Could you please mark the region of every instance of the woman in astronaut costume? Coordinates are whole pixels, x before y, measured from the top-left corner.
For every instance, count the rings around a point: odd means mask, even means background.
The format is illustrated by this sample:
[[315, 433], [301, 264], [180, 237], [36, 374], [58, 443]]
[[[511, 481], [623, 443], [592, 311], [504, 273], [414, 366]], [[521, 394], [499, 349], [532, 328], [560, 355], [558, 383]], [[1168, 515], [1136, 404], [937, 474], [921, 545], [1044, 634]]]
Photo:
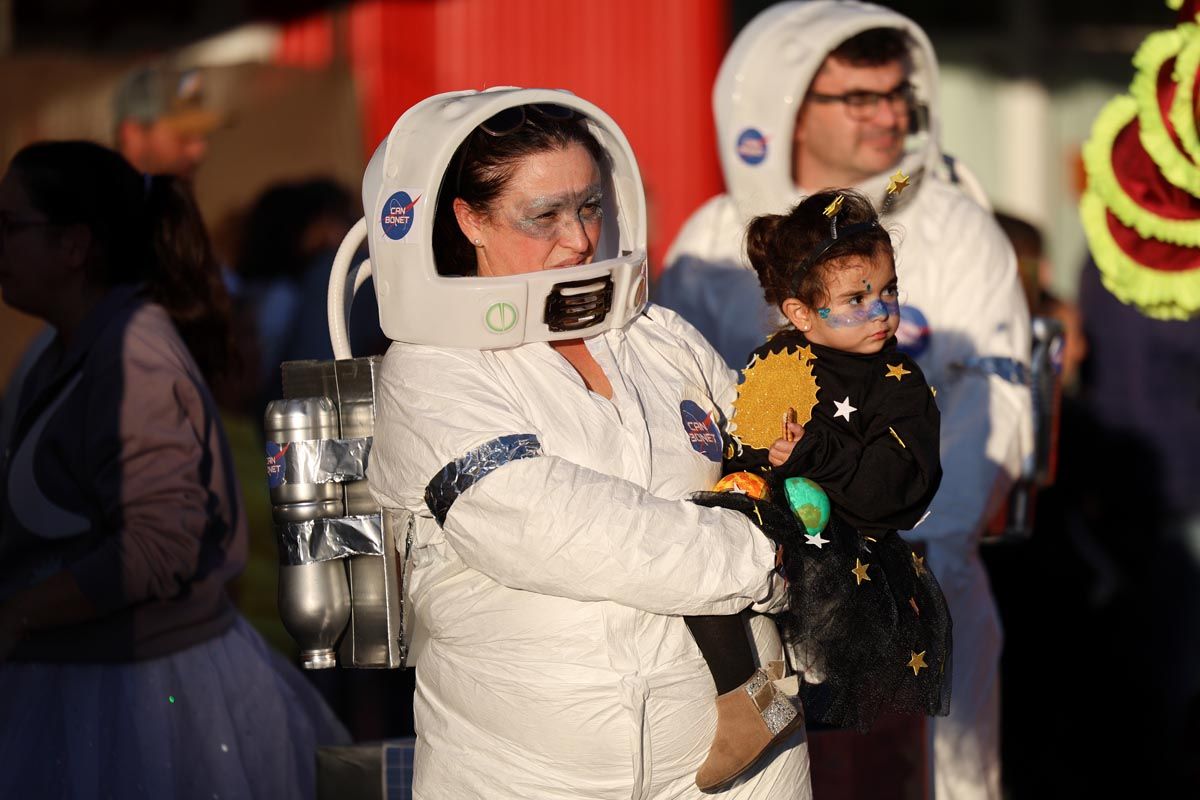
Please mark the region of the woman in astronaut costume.
[[[409, 594], [415, 619], [417, 745], [414, 793], [417, 798], [691, 798], [701, 796], [693, 781], [716, 728], [713, 681], [680, 616], [767, 609], [783, 595], [773, 575], [774, 547], [755, 525], [733, 511], [697, 507], [684, 498], [721, 477], [721, 424], [735, 395], [735, 375], [693, 329], [670, 312], [646, 304], [645, 200], [636, 163], [623, 134], [602, 110], [563, 91], [502, 89], [434, 96], [405, 113], [371, 162], [363, 185], [370, 246], [384, 332], [395, 341], [384, 362], [370, 480], [382, 505], [410, 510], [416, 518]], [[499, 140], [526, 137], [541, 117], [576, 116], [600, 145], [529, 146], [521, 156], [489, 164], [499, 190], [482, 209], [458, 199]], [[776, 757], [735, 784], [726, 797], [809, 798], [808, 760], [802, 732]], [[454, 217], [470, 263], [434, 264], [435, 208]], [[761, 616], [753, 625], [762, 660], [782, 657], [774, 625]]]

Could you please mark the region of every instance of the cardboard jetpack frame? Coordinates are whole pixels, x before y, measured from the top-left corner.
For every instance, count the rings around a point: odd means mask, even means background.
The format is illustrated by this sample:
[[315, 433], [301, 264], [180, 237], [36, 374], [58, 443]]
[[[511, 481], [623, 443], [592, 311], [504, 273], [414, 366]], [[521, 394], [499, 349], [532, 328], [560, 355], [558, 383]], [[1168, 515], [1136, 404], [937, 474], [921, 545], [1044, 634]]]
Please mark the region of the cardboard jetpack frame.
[[[376, 392], [381, 359], [377, 356], [325, 361], [310, 360], [286, 362], [281, 366], [284, 401], [327, 397], [336, 409], [337, 439], [321, 443], [367, 442], [361, 471], [348, 481], [344, 475], [327, 473], [314, 480], [340, 484], [342, 516], [325, 517], [303, 526], [276, 523], [281, 553], [281, 579], [289, 564], [338, 561], [344, 570], [349, 599], [349, 616], [337, 642], [337, 656], [341, 666], [361, 668], [404, 668], [406, 659], [403, 588], [405, 567], [412, 540], [412, 517], [406, 510], [381, 508], [372, 496], [364, 471], [374, 430]], [[280, 580], [280, 613], [293, 636], [303, 637], [304, 625], [288, 625], [290, 611], [310, 608], [328, 594], [302, 582]], [[356, 525], [357, 538], [338, 534], [348, 525]], [[334, 666], [304, 662], [307, 667]], [[331, 580], [339, 580], [335, 570]]]

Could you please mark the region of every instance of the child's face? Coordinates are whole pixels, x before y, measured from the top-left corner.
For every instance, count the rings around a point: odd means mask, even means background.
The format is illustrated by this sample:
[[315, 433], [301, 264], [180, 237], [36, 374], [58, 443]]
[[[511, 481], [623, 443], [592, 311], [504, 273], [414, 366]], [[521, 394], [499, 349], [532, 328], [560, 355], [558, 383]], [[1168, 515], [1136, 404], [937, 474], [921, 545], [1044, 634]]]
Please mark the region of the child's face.
[[834, 265], [826, 282], [827, 304], [816, 308], [811, 308], [791, 297], [782, 304], [783, 313], [812, 342], [850, 353], [871, 354], [879, 352], [889, 338], [895, 335], [899, 322], [899, 302], [894, 262], [890, 252], [871, 256], [848, 256]]

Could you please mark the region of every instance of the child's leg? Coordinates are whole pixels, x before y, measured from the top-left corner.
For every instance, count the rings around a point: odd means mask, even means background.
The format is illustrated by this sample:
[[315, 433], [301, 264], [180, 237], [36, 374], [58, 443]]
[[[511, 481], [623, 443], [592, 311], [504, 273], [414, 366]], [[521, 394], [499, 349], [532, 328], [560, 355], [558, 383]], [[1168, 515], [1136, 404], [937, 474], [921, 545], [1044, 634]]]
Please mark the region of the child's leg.
[[713, 677], [718, 694], [724, 694], [735, 689], [750, 679], [756, 669], [753, 652], [742, 614], [715, 616], [690, 616], [684, 618]]

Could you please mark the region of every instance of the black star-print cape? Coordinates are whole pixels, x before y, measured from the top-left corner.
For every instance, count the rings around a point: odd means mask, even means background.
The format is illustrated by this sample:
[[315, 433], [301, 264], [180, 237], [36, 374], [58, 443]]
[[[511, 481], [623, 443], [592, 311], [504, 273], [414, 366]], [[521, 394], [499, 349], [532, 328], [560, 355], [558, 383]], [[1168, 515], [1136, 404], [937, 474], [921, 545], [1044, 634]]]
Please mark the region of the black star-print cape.
[[[783, 331], [755, 350], [747, 361], [777, 353], [789, 353], [800, 359], [803, 347], [815, 357], [809, 362], [818, 385], [817, 404], [788, 462], [773, 470], [779, 479], [801, 475], [821, 485], [839, 516], [863, 532], [911, 529], [922, 519], [941, 481], [939, 446], [940, 415], [932, 392], [915, 362], [896, 349], [894, 338], [878, 354], [857, 355], [810, 343], [800, 331]], [[767, 450], [746, 446], [733, 440], [725, 472], [771, 473]]]
[[[774, 499], [769, 503], [738, 495], [705, 493], [694, 498], [698, 503], [737, 509], [750, 516], [768, 536], [783, 547], [783, 570], [788, 580], [789, 610], [777, 617], [802, 681], [801, 693], [809, 721], [867, 730], [881, 712], [947, 714], [950, 700], [951, 621], [943, 593], [923, 560], [894, 530], [913, 527], [925, 512], [940, 482], [939, 415], [932, 393], [915, 363], [897, 351], [893, 340], [877, 355], [853, 355], [809, 343], [801, 333], [789, 331], [774, 336], [747, 360], [782, 352], [798, 359], [812, 353], [811, 370], [765, 371], [758, 376], [788, 374], [806, 385], [794, 389], [796, 397], [812, 402], [812, 378], [817, 386], [815, 406], [789, 461], [776, 470], [769, 466], [766, 449], [750, 447], [731, 436], [727, 444], [725, 472], [751, 471], [766, 477]], [[799, 475], [819, 483], [831, 499], [832, 512], [828, 527], [816, 538], [808, 536], [787, 505], [783, 480]], [[738, 406], [768, 415], [781, 400], [776, 380], [746, 380], [739, 388]], [[785, 409], [793, 389], [785, 387]], [[753, 405], [770, 394], [770, 402]]]

